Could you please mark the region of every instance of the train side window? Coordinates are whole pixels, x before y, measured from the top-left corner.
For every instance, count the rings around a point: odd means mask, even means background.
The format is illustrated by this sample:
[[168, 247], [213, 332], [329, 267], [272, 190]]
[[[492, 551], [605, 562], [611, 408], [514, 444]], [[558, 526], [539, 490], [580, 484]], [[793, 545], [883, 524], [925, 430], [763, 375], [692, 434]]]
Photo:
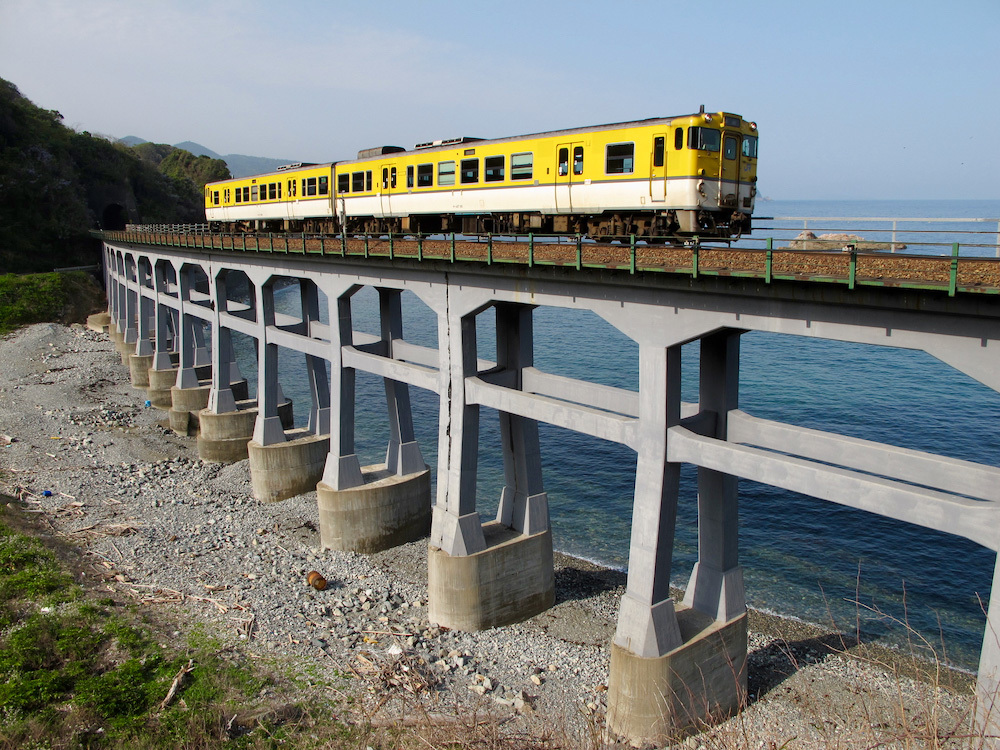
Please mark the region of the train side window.
[[583, 171], [584, 157], [584, 150], [583, 146], [575, 146], [573, 153], [573, 175], [582, 175]]
[[338, 174], [338, 180], [337, 193], [346, 193], [350, 191], [350, 174], [346, 173]]
[[665, 137], [661, 136], [654, 137], [653, 152], [653, 167], [660, 167], [664, 166]]
[[295, 197], [296, 193], [296, 181], [293, 179], [287, 181], [287, 193], [289, 198]]
[[516, 153], [511, 155], [511, 180], [527, 180], [533, 177], [533, 152], [524, 152], [522, 153]]
[[282, 183], [278, 182], [277, 184], [276, 182], [277, 188], [277, 198], [280, 199], [282, 198]]
[[479, 183], [479, 161], [476, 157], [472, 159], [463, 159], [461, 162], [461, 183], [465, 184]]
[[606, 148], [606, 174], [628, 174], [634, 172], [634, 143], [619, 143], [615, 144], [608, 144]]
[[488, 182], [493, 181], [503, 181], [505, 173], [504, 166], [505, 156], [494, 156], [484, 158], [484, 181]]
[[758, 138], [754, 136], [743, 136], [742, 150], [744, 157], [757, 158], [758, 148]]
[[415, 183], [414, 180], [414, 168], [412, 165], [407, 167], [406, 178], [407, 188], [413, 188]]
[[213, 192], [213, 201], [214, 205], [219, 205], [220, 203], [220, 194], [218, 190], [217, 190]]
[[566, 176], [569, 172], [569, 149], [564, 147], [559, 149], [558, 154], [558, 176]]
[[353, 172], [351, 176], [351, 192], [364, 192], [364, 171]]
[[[320, 195], [327, 195], [329, 192], [329, 180], [328, 176], [323, 175], [318, 178], [318, 191]], [[280, 198], [280, 193], [278, 197]]]
[[274, 200], [278, 198], [278, 183], [269, 183], [269, 199]]
[[235, 191], [235, 202], [237, 203], [241, 203], [242, 201], [242, 189], [240, 188], [236, 188]]
[[389, 187], [389, 171], [387, 167], [382, 167], [382, 189], [386, 191]]
[[675, 150], [679, 150], [683, 149], [684, 145], [684, 130], [682, 127], [678, 127], [675, 129], [675, 133], [674, 146]]
[[703, 127], [690, 127], [688, 134], [688, 147], [692, 149], [702, 150], [716, 152], [720, 151], [721, 145], [721, 131]]
[[223, 193], [223, 202], [227, 205], [230, 201], [230, 189], [225, 189]]
[[395, 189], [397, 182], [397, 168], [393, 166], [390, 170], [390, 187]]
[[417, 166], [417, 187], [429, 187], [433, 186], [433, 164], [421, 164]]
[[444, 161], [438, 163], [438, 185], [442, 186], [455, 185], [455, 161]]
[[724, 138], [723, 151], [723, 155], [726, 160], [734, 160], [737, 158], [739, 150], [738, 139], [734, 136], [728, 135]]
[[259, 189], [257, 185], [252, 186], [250, 191], [251, 201], [258, 201], [258, 193]]
[[308, 178], [307, 183], [307, 195], [311, 196], [315, 196], [317, 193], [317, 178]]
[[372, 170], [367, 170], [365, 173], [365, 191], [372, 191], [373, 179], [373, 174]]

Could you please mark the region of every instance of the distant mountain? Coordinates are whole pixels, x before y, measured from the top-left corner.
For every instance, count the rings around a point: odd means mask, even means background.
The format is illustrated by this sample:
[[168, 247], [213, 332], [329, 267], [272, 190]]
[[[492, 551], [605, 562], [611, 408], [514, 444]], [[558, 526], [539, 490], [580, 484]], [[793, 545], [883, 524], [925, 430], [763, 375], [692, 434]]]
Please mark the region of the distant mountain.
[[144, 139], [132, 135], [119, 139], [119, 142], [125, 145], [130, 147], [149, 142]]
[[227, 164], [233, 177], [241, 177], [274, 171], [277, 167], [285, 165], [295, 161], [290, 159], [277, 159], [233, 154], [229, 154], [221, 157]]
[[214, 159], [224, 159], [226, 158], [197, 143], [189, 141], [185, 141], [185, 142], [174, 144], [175, 148], [185, 149], [196, 156], [204, 155]]
[[274, 171], [278, 167], [294, 161], [289, 159], [277, 159], [236, 154], [221, 155], [195, 142], [186, 141], [181, 143], [174, 144], [176, 148], [183, 149], [197, 156], [206, 156], [213, 159], [221, 159], [225, 161], [233, 177], [242, 177]]

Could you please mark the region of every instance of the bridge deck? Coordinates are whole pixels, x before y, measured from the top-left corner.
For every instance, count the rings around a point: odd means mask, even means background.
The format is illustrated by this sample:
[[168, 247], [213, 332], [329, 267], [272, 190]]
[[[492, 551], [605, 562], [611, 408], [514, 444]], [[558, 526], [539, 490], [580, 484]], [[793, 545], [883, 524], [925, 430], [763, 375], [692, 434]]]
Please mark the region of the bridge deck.
[[403, 237], [294, 234], [238, 234], [146, 232], [105, 232], [96, 234], [105, 240], [193, 249], [292, 254], [318, 256], [402, 259], [568, 267], [618, 270], [629, 274], [655, 272], [687, 276], [729, 276], [761, 279], [766, 283], [777, 281], [801, 281], [858, 286], [894, 287], [945, 291], [952, 296], [958, 293], [1000, 294], [1000, 259], [976, 257], [932, 256], [854, 250], [843, 252], [787, 250], [750, 250], [713, 247], [678, 247], [636, 244], [596, 244], [577, 239], [563, 242], [540, 241], [530, 237], [527, 241], [473, 240], [453, 236], [440, 239]]

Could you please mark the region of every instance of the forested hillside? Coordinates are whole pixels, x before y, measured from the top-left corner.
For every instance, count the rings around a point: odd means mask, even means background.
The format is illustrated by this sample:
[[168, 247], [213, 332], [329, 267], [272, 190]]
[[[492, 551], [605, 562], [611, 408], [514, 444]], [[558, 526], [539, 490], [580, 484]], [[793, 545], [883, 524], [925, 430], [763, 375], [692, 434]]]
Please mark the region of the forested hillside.
[[225, 162], [159, 144], [143, 144], [134, 148], [64, 126], [58, 111], [41, 109], [22, 96], [14, 84], [0, 78], [0, 273], [44, 271], [58, 267], [96, 263], [100, 247], [86, 233], [94, 227], [119, 228], [126, 223], [194, 223], [204, 221], [203, 190], [205, 182], [230, 176]]

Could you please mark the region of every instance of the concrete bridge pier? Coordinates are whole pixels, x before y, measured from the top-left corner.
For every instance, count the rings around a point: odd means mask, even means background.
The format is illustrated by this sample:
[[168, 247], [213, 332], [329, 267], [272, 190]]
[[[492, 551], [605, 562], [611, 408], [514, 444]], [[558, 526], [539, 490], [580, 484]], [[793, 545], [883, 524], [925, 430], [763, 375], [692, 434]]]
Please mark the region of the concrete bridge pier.
[[[324, 548], [372, 553], [427, 536], [431, 526], [430, 474], [414, 435], [408, 385], [385, 376], [384, 382], [390, 429], [385, 463], [361, 467], [354, 448], [355, 370], [343, 364], [342, 347], [353, 346], [350, 307], [351, 290], [337, 300], [337, 319], [332, 336], [340, 344], [334, 346], [334, 360], [331, 364], [333, 416], [337, 429], [331, 433], [331, 446], [322, 481], [317, 485], [321, 543]], [[395, 342], [402, 340], [401, 291], [394, 289], [379, 289], [381, 337], [379, 341], [361, 348], [367, 352], [392, 359]]]
[[134, 388], [145, 390], [149, 388], [149, 380], [148, 371], [152, 364], [153, 356], [153, 346], [152, 341], [155, 331], [155, 304], [154, 300], [143, 295], [139, 297], [138, 338], [134, 351], [129, 357], [128, 362], [130, 374], [130, 382]]
[[122, 286], [124, 303], [121, 330], [121, 342], [116, 344], [122, 360], [122, 364], [129, 368], [129, 358], [135, 351], [137, 342], [139, 338], [138, 328], [139, 322], [139, 298], [138, 288], [130, 288], [130, 285], [136, 285], [137, 281], [135, 261], [132, 256], [126, 256], [123, 262], [124, 282]]
[[476, 492], [479, 426], [479, 405], [470, 400], [467, 385], [476, 378], [520, 390], [524, 369], [533, 367], [532, 306], [512, 303], [497, 303], [497, 367], [478, 373], [475, 315], [490, 305], [488, 301], [463, 314], [449, 310], [447, 320], [450, 388], [443, 388], [440, 432], [438, 498], [433, 517], [428, 566], [429, 620], [455, 629], [478, 630], [522, 621], [549, 608], [555, 602], [552, 544], [547, 499], [542, 483], [537, 421], [500, 410], [505, 476], [497, 518], [483, 525], [476, 509]]
[[[680, 466], [667, 460], [667, 429], [680, 423], [681, 345], [663, 347], [641, 344], [638, 456], [627, 591], [623, 597], [611, 657], [608, 706], [608, 728], [636, 743], [666, 741], [691, 728], [733, 713], [744, 704], [746, 693], [747, 624], [742, 575], [738, 562], [738, 511], [736, 478], [718, 472], [699, 469], [699, 555], [683, 603], [676, 608], [668, 596]], [[737, 406], [739, 331], [722, 331], [701, 338], [700, 401], [699, 420], [705, 433], [725, 440], [727, 411]]]
[[177, 434], [186, 436], [197, 434], [199, 429], [198, 414], [207, 406], [211, 382], [211, 363], [206, 345], [203, 327], [201, 319], [181, 312], [181, 320], [179, 344], [179, 366], [177, 371], [175, 384], [170, 388], [171, 404], [169, 412], [170, 427]]
[[126, 306], [127, 290], [124, 281], [125, 277], [124, 270], [124, 261], [121, 254], [116, 253], [110, 259], [110, 263], [115, 270], [109, 288], [109, 292], [111, 323], [109, 327], [109, 335], [117, 350], [121, 355], [121, 349], [124, 343], [124, 333], [127, 328]]
[[[229, 311], [226, 281], [226, 271], [221, 271], [215, 281], [215, 311], [213, 317], [213, 330], [217, 334], [213, 349], [212, 382], [206, 407], [200, 411], [198, 419], [200, 429], [197, 440], [199, 457], [206, 461], [233, 462], [248, 458], [248, 443], [252, 438], [258, 412], [257, 400], [249, 398], [246, 381], [238, 368], [233, 351], [231, 330], [222, 323], [222, 313]], [[292, 402], [282, 399], [278, 403], [277, 411], [284, 430], [293, 428]]]
[[[280, 336], [282, 329], [276, 325], [273, 280], [265, 276], [255, 281], [256, 319], [260, 332], [257, 344], [258, 360], [258, 377], [257, 412], [252, 439], [247, 445], [251, 478], [255, 497], [262, 502], [277, 501], [313, 490], [322, 476], [330, 442], [329, 434], [320, 431], [325, 424], [329, 431], [329, 417], [319, 417], [324, 413], [329, 414], [329, 404], [323, 401], [326, 381], [325, 363], [318, 355], [306, 356], [306, 364], [314, 401], [312, 408], [316, 416], [306, 428], [285, 430], [279, 411], [279, 404], [285, 402], [278, 379], [278, 344], [272, 339]], [[308, 333], [318, 320], [317, 307], [303, 303], [303, 320], [292, 328]], [[300, 280], [302, 287], [312, 286], [312, 281]]]
[[164, 303], [168, 285], [166, 270], [170, 267], [161, 262], [156, 265], [154, 280], [158, 301], [155, 310], [152, 360], [147, 375], [148, 380], [147, 397], [153, 407], [163, 410], [168, 410], [172, 407], [171, 388], [176, 385], [179, 358], [174, 350], [179, 342], [179, 312]]

